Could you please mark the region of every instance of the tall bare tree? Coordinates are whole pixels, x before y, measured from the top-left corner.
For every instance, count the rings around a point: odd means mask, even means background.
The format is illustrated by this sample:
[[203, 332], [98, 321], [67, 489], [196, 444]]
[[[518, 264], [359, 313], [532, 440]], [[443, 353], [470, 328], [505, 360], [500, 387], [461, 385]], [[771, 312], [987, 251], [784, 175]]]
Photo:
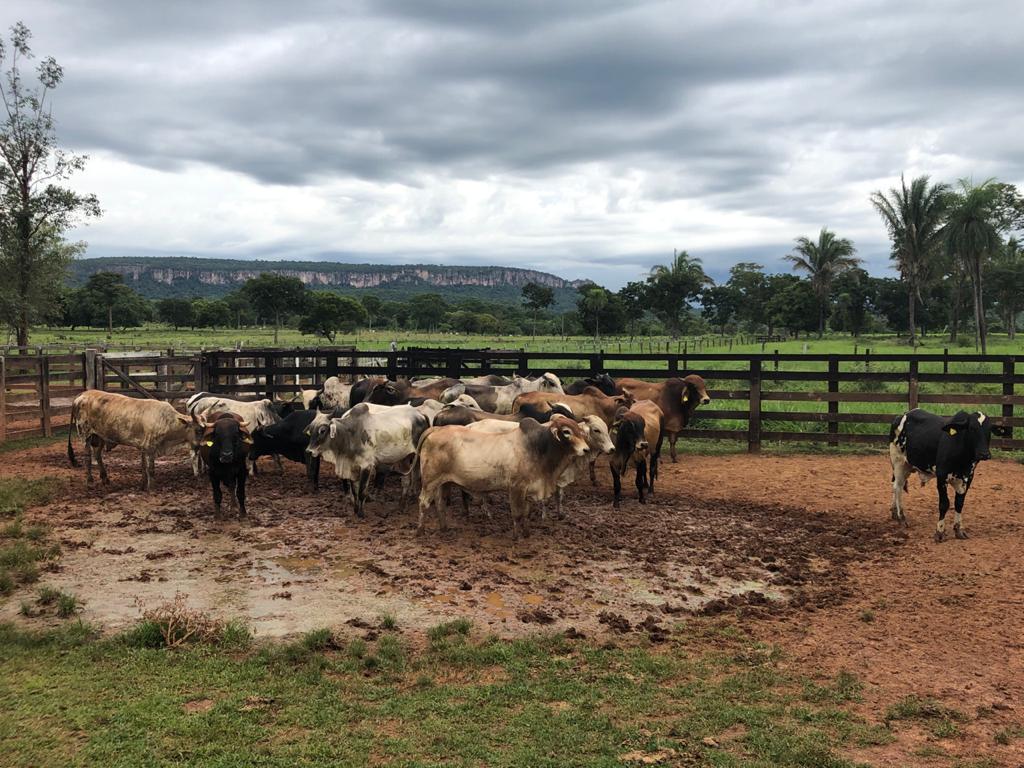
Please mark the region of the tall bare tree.
[[783, 257], [793, 264], [793, 270], [801, 270], [807, 273], [818, 304], [819, 314], [819, 339], [824, 335], [826, 314], [833, 281], [836, 277], [861, 263], [860, 259], [854, 256], [856, 250], [851, 240], [837, 237], [835, 233], [823, 227], [815, 242], [803, 236], [796, 239], [794, 252]]
[[61, 284], [72, 249], [61, 247], [61, 235], [83, 218], [101, 214], [95, 195], [82, 195], [60, 184], [84, 167], [86, 157], [58, 149], [50, 96], [63, 79], [63, 70], [51, 56], [42, 60], [36, 70], [37, 85], [25, 80], [24, 66], [33, 56], [29, 43], [32, 32], [20, 21], [11, 28], [9, 47], [0, 39], [0, 68], [5, 68], [0, 84], [4, 112], [0, 117], [0, 267], [5, 278], [0, 284], [1, 308], [5, 320], [16, 329], [18, 345], [28, 345], [30, 325], [46, 314], [53, 299], [46, 286]]
[[942, 253], [944, 213], [948, 188], [945, 184], [930, 185], [928, 175], [922, 175], [912, 180], [909, 187], [901, 175], [899, 187], [892, 188], [888, 194], [876, 190], [869, 199], [884, 221], [892, 243], [891, 258], [895, 261], [902, 279], [908, 286], [909, 316], [908, 329], [910, 346], [916, 345], [916, 302], [921, 300], [921, 290], [931, 277], [931, 273]]

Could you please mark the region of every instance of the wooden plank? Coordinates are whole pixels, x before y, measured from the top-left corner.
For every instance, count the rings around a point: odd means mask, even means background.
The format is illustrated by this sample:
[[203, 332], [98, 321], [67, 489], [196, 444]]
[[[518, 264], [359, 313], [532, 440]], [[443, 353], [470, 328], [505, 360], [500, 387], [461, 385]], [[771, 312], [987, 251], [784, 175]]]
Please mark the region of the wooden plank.
[[853, 392], [824, 393], [816, 392], [790, 392], [775, 391], [771, 392], [762, 392], [760, 397], [764, 400], [770, 400], [794, 402], [828, 402], [834, 400], [840, 402], [875, 402], [906, 403], [906, 395], [899, 393], [875, 393]]
[[834, 413], [822, 411], [818, 412], [802, 411], [768, 411], [762, 410], [762, 421], [782, 421], [826, 423], [830, 422], [843, 423], [866, 423], [889, 424], [899, 414], [893, 413], [888, 414], [872, 413]]
[[762, 438], [767, 441], [792, 442], [824, 442], [835, 441], [841, 443], [851, 443], [884, 444], [888, 442], [888, 432], [875, 434], [849, 433], [830, 434], [826, 432], [767, 431], [762, 434]]
[[0, 441], [7, 440], [7, 387], [6, 374], [7, 358], [4, 356], [0, 356]]
[[[828, 364], [828, 392], [834, 394], [839, 392], [839, 362], [837, 357], [833, 355], [830, 358]], [[828, 412], [831, 416], [827, 424], [828, 432], [833, 435], [838, 434], [838, 429], [839, 423], [837, 417], [839, 413], [839, 401], [831, 399], [828, 403]], [[838, 441], [836, 440], [829, 440], [830, 447], [838, 447]]]
[[[106, 359], [102, 359], [102, 365], [105, 370], [111, 371], [115, 374], [116, 380], [120, 381], [122, 385], [127, 384], [131, 389], [145, 397], [154, 399], [158, 399], [148, 391], [134, 382], [131, 378], [116, 367], [108, 363]], [[104, 381], [108, 378], [104, 376]]]
[[[1014, 394], [1015, 372], [1015, 366], [1016, 362], [1014, 358], [1010, 358], [1004, 361], [1003, 368], [1003, 372], [1004, 380], [1002, 386], [1002, 395], [1007, 398], [1012, 398]], [[1004, 425], [1012, 427], [1017, 426], [1014, 422], [1013, 416], [1014, 408], [1011, 402], [1003, 402], [1001, 410]], [[1012, 438], [1012, 431], [1009, 437]]]
[[748, 430], [701, 429], [688, 428], [683, 430], [678, 434], [685, 438], [714, 439], [724, 439], [742, 441], [748, 441], [749, 435]]
[[968, 393], [954, 394], [939, 394], [921, 393], [918, 402], [923, 403], [983, 405], [1024, 405], [1024, 395], [975, 394]]

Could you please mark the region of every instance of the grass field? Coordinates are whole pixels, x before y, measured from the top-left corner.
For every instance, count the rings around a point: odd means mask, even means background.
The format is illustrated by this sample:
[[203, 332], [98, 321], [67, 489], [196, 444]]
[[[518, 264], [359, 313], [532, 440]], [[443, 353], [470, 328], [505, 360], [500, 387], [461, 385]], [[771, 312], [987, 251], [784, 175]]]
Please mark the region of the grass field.
[[893, 738], [886, 727], [866, 724], [848, 710], [859, 695], [861, 682], [845, 672], [832, 680], [811, 680], [782, 672], [778, 649], [755, 644], [727, 622], [694, 619], [666, 646], [603, 646], [550, 634], [512, 642], [477, 636], [467, 621], [435, 626], [424, 647], [415, 647], [399, 631], [381, 630], [375, 640], [354, 639], [338, 643], [327, 630], [312, 632], [290, 644], [252, 645], [243, 633], [174, 650], [140, 647], [146, 636], [137, 632], [101, 641], [77, 621], [49, 633], [30, 634], [0, 625], [0, 695], [6, 715], [0, 719], [0, 745], [6, 766], [71, 765], [361, 766], [366, 765], [613, 766], [635, 764], [739, 766], [848, 766], [837, 749], [883, 743]]
[[[688, 351], [751, 353], [766, 352], [821, 354], [863, 352], [868, 348], [874, 352], [909, 353], [911, 348], [893, 336], [865, 336], [855, 339], [849, 336], [830, 335], [822, 339], [812, 338], [769, 343], [763, 347], [756, 343], [730, 343], [730, 337], [708, 336], [688, 338], [609, 336], [596, 341], [591, 337], [473, 335], [452, 333], [424, 333], [401, 331], [363, 331], [354, 334], [337, 336], [336, 345], [354, 345], [361, 349], [387, 349], [393, 340], [402, 348], [415, 346], [463, 348], [524, 349], [528, 351], [605, 351], [610, 353], [682, 351], [685, 346]], [[269, 328], [173, 330], [170, 326], [155, 325], [115, 332], [108, 337], [104, 330], [39, 328], [32, 333], [31, 344], [53, 344], [83, 346], [102, 344], [137, 346], [146, 348], [167, 349], [231, 348], [241, 344], [245, 347], [267, 347], [273, 345], [273, 330]], [[973, 342], [965, 346], [951, 345], [946, 336], [927, 336], [916, 350], [922, 353], [941, 353], [945, 347], [952, 353], [970, 354], [974, 351]], [[278, 346], [286, 348], [323, 346], [323, 341], [291, 329], [281, 329]], [[1024, 342], [1020, 339], [1012, 343], [1004, 336], [995, 335], [990, 339], [989, 354], [1024, 354]]]

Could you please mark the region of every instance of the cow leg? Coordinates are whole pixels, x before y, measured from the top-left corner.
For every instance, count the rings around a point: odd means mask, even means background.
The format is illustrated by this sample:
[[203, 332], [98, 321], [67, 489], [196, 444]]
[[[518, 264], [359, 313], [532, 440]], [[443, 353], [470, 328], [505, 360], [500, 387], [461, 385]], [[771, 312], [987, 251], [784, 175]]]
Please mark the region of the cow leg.
[[315, 457], [307, 454], [305, 458], [306, 470], [307, 478], [314, 492], [319, 491], [319, 477], [320, 457]]
[[155, 483], [155, 452], [150, 452], [148, 455], [148, 475], [150, 483], [150, 490]]
[[966, 490], [962, 493], [956, 492], [954, 500], [955, 509], [954, 526], [954, 534], [957, 539], [967, 539], [968, 535], [962, 526], [962, 512], [966, 495]]
[[423, 533], [424, 527], [425, 516], [431, 504], [431, 499], [432, 495], [437, 495], [440, 491], [435, 492], [429, 491], [425, 486], [421, 486], [419, 501], [419, 512], [416, 532], [418, 536]]
[[200, 455], [197, 447], [190, 447], [190, 460], [194, 476], [194, 477], [198, 478], [200, 474]]
[[646, 461], [642, 460], [636, 463], [636, 473], [635, 482], [638, 492], [639, 503], [646, 504], [644, 493], [646, 486], [646, 480], [647, 466]]
[[281, 458], [279, 454], [272, 454], [273, 459], [276, 466], [279, 474], [284, 474], [283, 464], [282, 463]]
[[373, 474], [371, 470], [360, 470], [355, 497], [355, 509], [357, 517], [365, 519], [364, 505], [366, 500], [368, 487], [373, 479]]
[[246, 486], [247, 474], [243, 466], [236, 471], [235, 491], [238, 503], [238, 507], [239, 515], [243, 517], [247, 516], [246, 503]]
[[100, 441], [93, 448], [99, 471], [101, 483], [105, 485], [109, 484], [109, 478], [103, 458], [104, 443]]
[[510, 507], [512, 520], [513, 534], [513, 541], [518, 540], [521, 528], [522, 536], [527, 538], [530, 534], [528, 517], [529, 509], [529, 504], [525, 494], [520, 491], [513, 490], [510, 494]]
[[658, 475], [658, 456], [656, 454], [650, 457], [649, 468], [649, 484], [648, 482], [649, 495], [653, 496], [655, 491], [655, 481]]
[[215, 515], [219, 517], [221, 515], [222, 497], [222, 493], [218, 476], [212, 469], [209, 472], [209, 478], [211, 482], [212, 492], [214, 504], [214, 509]]
[[892, 469], [892, 486], [893, 492], [890, 510], [892, 520], [907, 524], [902, 502], [902, 494], [907, 485], [907, 479], [914, 470], [905, 459], [904, 455], [895, 444], [890, 444], [890, 457]]
[[94, 483], [94, 479], [92, 471], [92, 465], [94, 449], [89, 440], [89, 438], [86, 438], [85, 442], [86, 474], [87, 484], [91, 485]]
[[597, 458], [596, 456], [592, 456], [589, 462], [589, 469], [590, 479], [593, 486], [597, 486], [596, 471], [596, 462]]
[[[446, 503], [446, 499], [450, 495], [441, 492], [440, 487], [434, 496], [435, 509], [438, 520], [439, 530], [443, 532], [447, 530]], [[451, 484], [446, 484], [449, 489]]]
[[[678, 437], [678, 433], [672, 433], [669, 435], [670, 443], [670, 457], [672, 463], [677, 463], [677, 447], [676, 445]], [[660, 439], [659, 442], [659, 447], [658, 449], [660, 454]]]
[[616, 466], [613, 464], [609, 466], [613, 479], [614, 495], [613, 507], [617, 509], [620, 505], [621, 489], [621, 481], [620, 474]]
[[935, 542], [941, 542], [945, 537], [945, 517], [950, 505], [946, 481], [946, 477], [936, 477], [939, 501], [939, 510], [938, 521], [935, 536]]
[[461, 491], [462, 503], [465, 517], [468, 518], [470, 513], [470, 496], [468, 492], [464, 489], [460, 489]]

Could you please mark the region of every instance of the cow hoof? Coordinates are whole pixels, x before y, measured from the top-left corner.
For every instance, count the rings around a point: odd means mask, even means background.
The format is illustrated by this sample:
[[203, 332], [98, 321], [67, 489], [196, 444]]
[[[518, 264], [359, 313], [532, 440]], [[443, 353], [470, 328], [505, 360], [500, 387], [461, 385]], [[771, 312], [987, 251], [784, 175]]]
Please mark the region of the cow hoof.
[[969, 539], [967, 533], [961, 528], [955, 527], [954, 530], [955, 538], [961, 540]]
[[945, 533], [942, 531], [937, 531], [934, 535], [934, 539], [936, 543], [940, 543], [944, 541], [945, 537]]

